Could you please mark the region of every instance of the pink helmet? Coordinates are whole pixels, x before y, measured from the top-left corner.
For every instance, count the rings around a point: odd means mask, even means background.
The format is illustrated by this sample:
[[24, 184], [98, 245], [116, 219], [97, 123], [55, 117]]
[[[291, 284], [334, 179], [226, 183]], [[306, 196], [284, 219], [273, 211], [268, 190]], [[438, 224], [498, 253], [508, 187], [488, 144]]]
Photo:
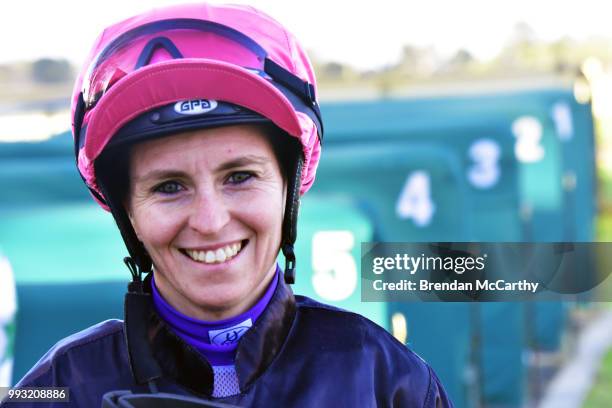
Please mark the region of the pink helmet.
[[[289, 32], [275, 20], [251, 7], [235, 5], [190, 4], [156, 9], [120, 22], [105, 29], [96, 41], [75, 84], [72, 100], [73, 131], [78, 170], [98, 203], [113, 213], [132, 256], [142, 271], [150, 268], [150, 260], [137, 240], [123, 209], [113, 203], [107, 189], [101, 188], [95, 166], [102, 153], [146, 113], [175, 106], [199, 113], [208, 112], [200, 105], [222, 104], [237, 105], [259, 118], [263, 118], [299, 141], [303, 155], [296, 169], [292, 186], [290, 181], [287, 213], [283, 225], [283, 251], [289, 262], [294, 262], [293, 252], [297, 207], [300, 195], [306, 192], [312, 184], [318, 163], [323, 132], [322, 121], [316, 96], [314, 71], [303, 48]], [[177, 133], [185, 127], [164, 125], [165, 134]], [[190, 122], [194, 128], [210, 126], [195, 120]], [[160, 136], [159, 132], [145, 132], [145, 137]], [[225, 121], [213, 123], [232, 123], [233, 118], [227, 115]]]

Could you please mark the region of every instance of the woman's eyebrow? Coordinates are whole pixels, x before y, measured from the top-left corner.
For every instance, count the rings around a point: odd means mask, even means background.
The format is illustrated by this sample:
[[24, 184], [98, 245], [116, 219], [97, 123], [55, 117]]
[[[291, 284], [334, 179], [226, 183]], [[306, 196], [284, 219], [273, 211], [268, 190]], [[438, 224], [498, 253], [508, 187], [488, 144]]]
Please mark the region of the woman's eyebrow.
[[217, 171], [222, 171], [232, 169], [238, 167], [246, 166], [255, 164], [256, 165], [264, 165], [270, 162], [269, 158], [263, 156], [251, 155], [246, 155], [228, 161], [223, 163], [217, 167]]
[[[216, 171], [223, 171], [239, 167], [251, 165], [264, 165], [270, 162], [269, 158], [263, 156], [251, 155], [245, 155], [222, 163], [217, 167]], [[180, 170], [168, 169], [155, 169], [157, 170], [152, 170], [140, 176], [135, 176], [133, 181], [140, 182], [147, 182], [151, 180], [154, 180], [170, 178], [178, 178], [185, 177], [186, 173]]]
[[150, 171], [141, 176], [135, 176], [135, 182], [147, 182], [152, 180], [156, 180], [170, 178], [179, 178], [185, 176], [185, 172], [177, 170], [167, 169], [159, 169]]

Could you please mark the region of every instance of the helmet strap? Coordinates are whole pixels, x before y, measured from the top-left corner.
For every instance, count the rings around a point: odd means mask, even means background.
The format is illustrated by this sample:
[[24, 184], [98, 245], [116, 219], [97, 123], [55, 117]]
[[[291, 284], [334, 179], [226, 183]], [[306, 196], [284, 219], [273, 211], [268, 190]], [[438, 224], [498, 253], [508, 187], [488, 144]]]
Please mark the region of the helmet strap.
[[294, 246], [297, 236], [297, 221], [299, 209], [300, 197], [299, 193], [301, 184], [301, 177], [303, 160], [300, 154], [298, 160], [296, 160], [294, 168], [288, 173], [293, 176], [288, 181], [285, 213], [283, 221], [282, 230], [281, 249], [286, 261], [285, 266], [284, 277], [286, 284], [294, 284], [296, 272], [296, 259], [294, 250]]

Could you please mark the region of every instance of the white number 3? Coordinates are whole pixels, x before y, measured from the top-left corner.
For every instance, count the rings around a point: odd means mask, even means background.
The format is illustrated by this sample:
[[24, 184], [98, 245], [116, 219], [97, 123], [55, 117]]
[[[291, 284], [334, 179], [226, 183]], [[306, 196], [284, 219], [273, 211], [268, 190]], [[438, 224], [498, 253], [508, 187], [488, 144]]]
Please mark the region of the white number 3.
[[468, 154], [474, 163], [468, 171], [467, 175], [470, 182], [475, 188], [486, 189], [493, 187], [499, 180], [501, 173], [498, 163], [500, 158], [501, 151], [499, 145], [494, 141], [490, 139], [478, 139], [470, 146]]

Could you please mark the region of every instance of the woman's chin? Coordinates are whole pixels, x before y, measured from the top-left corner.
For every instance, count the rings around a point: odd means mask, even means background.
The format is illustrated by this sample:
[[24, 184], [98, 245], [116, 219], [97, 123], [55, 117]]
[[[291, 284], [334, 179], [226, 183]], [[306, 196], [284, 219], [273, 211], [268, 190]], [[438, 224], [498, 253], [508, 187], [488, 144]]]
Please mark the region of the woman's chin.
[[196, 310], [197, 315], [191, 317], [199, 318], [203, 320], [217, 320], [232, 317], [243, 313], [249, 305], [242, 306], [241, 303], [246, 299], [247, 293], [235, 292], [224, 287], [219, 286], [218, 288], [208, 288], [204, 293], [200, 292], [197, 297], [193, 299], [192, 303]]

